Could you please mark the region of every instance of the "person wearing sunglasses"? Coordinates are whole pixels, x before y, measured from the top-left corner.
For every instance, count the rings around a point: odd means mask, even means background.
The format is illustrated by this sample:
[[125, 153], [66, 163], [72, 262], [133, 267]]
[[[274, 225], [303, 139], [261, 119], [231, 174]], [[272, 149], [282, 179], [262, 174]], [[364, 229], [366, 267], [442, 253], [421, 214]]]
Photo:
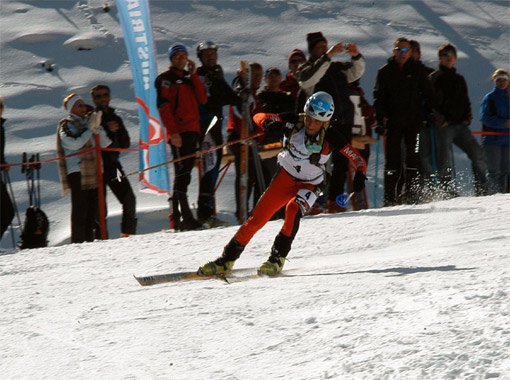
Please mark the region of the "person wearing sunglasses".
[[422, 121], [422, 108], [430, 98], [431, 92], [426, 72], [411, 57], [412, 52], [410, 42], [407, 38], [401, 37], [394, 42], [392, 54], [387, 63], [378, 70], [373, 93], [377, 124], [375, 131], [380, 135], [384, 135], [386, 139], [384, 178], [384, 206], [390, 206], [404, 203], [413, 204], [421, 201], [421, 190], [422, 186], [420, 157], [417, 149]]
[[455, 67], [457, 60], [457, 51], [454, 45], [444, 44], [438, 49], [439, 67], [429, 77], [434, 93], [432, 104], [431, 117], [436, 126], [437, 132], [436, 144], [440, 189], [444, 197], [449, 198], [457, 196], [454, 174], [454, 163], [452, 159], [451, 149], [454, 144], [467, 154], [472, 163], [474, 178], [475, 195], [485, 195], [488, 191], [487, 165], [483, 151], [469, 129], [472, 119], [471, 105], [466, 82], [463, 76], [457, 72]]
[[[103, 167], [103, 178], [105, 189], [107, 185], [122, 206], [122, 215], [120, 237], [127, 237], [136, 233], [137, 222], [136, 215], [136, 198], [120, 162], [120, 152], [112, 151], [102, 151]], [[111, 89], [106, 85], [100, 84], [95, 86], [91, 90], [91, 96], [97, 111], [102, 111], [101, 125], [105, 131], [107, 135], [112, 141], [111, 148], [119, 148], [126, 149], [130, 147], [130, 136], [121, 118], [116, 113], [114, 108], [110, 107], [111, 95]]]

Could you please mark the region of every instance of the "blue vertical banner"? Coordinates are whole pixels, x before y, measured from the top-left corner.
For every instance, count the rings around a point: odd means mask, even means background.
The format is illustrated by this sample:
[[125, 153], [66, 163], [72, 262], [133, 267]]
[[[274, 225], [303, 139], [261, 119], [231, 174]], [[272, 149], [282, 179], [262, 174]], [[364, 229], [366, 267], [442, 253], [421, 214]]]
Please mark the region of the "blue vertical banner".
[[[162, 194], [169, 194], [170, 186], [167, 165], [163, 165], [166, 161], [166, 130], [161, 122], [157, 106], [157, 96], [154, 84], [157, 73], [148, 0], [116, 0], [115, 3], [117, 8], [127, 50], [134, 83], [136, 102], [138, 106], [138, 112], [140, 123], [140, 181], [142, 190], [147, 190]], [[153, 169], [145, 170], [156, 165], [161, 165]]]

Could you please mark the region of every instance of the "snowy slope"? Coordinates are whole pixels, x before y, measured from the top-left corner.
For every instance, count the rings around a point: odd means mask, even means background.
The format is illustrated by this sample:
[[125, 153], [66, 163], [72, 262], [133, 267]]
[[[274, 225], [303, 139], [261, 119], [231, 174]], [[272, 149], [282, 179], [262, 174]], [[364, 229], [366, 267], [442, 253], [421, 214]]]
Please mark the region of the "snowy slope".
[[[306, 33], [321, 30], [331, 43], [342, 41], [355, 41], [367, 59], [367, 69], [361, 83], [370, 99], [377, 70], [391, 54], [392, 41], [401, 34], [421, 41], [424, 62], [431, 66], [437, 66], [437, 47], [448, 40], [459, 48], [459, 69], [467, 78], [475, 117], [472, 129], [478, 130], [478, 105], [484, 95], [492, 86], [489, 77], [496, 67], [507, 67], [510, 60], [510, 8], [507, 1], [348, 1], [286, 1], [151, 1], [153, 31], [158, 58], [158, 70], [163, 71], [168, 65], [166, 51], [173, 42], [180, 41], [188, 45], [192, 58], [198, 41], [210, 39], [219, 44], [220, 61], [229, 80], [233, 77], [241, 59], [258, 61], [265, 67], [276, 66], [286, 70], [288, 52], [297, 47], [306, 51]], [[10, 163], [20, 162], [21, 152], [40, 153], [45, 160], [55, 157], [55, 132], [57, 121], [65, 115], [61, 105], [62, 97], [75, 90], [89, 100], [88, 90], [98, 82], [107, 82], [113, 89], [112, 104], [123, 118], [135, 143], [138, 138], [137, 114], [134, 99], [131, 74], [114, 2], [110, 1], [111, 11], [105, 14], [102, 9], [105, 0], [3, 0], [1, 4], [0, 59], [0, 96], [4, 97], [7, 137], [6, 157]], [[56, 163], [43, 165], [43, 206], [51, 221], [50, 245], [65, 243], [69, 236], [69, 199], [61, 196]], [[137, 193], [141, 232], [154, 232], [168, 227], [164, 212], [154, 213], [167, 207], [166, 198]], [[234, 207], [230, 194], [233, 184], [230, 172], [218, 193], [218, 210], [228, 217]], [[459, 182], [465, 185], [464, 195], [472, 192], [469, 162], [458, 151], [456, 157]], [[20, 211], [26, 208], [28, 200], [23, 176], [16, 167], [11, 171]], [[111, 236], [118, 236], [120, 205], [110, 195], [109, 204]], [[129, 174], [138, 169], [138, 155], [124, 154], [123, 163]], [[373, 158], [369, 166], [368, 188], [371, 201], [375, 175]], [[190, 200], [196, 201], [196, 182], [192, 183]], [[3, 249], [9, 247], [10, 239], [7, 235], [0, 244]], [[42, 65], [54, 64], [54, 70], [48, 73]], [[131, 181], [136, 182], [137, 175], [132, 174]]]
[[[230, 284], [217, 280], [140, 287], [132, 276], [194, 270], [202, 263], [216, 257], [236, 229], [232, 228], [174, 234], [158, 233], [115, 240], [34, 250], [0, 257], [0, 337], [0, 372], [4, 379], [244, 379], [510, 379], [510, 310], [509, 305], [510, 271], [509, 194], [482, 198], [463, 198], [421, 206], [405, 206], [338, 215], [305, 218], [281, 278], [236, 279]], [[270, 222], [253, 240], [237, 263], [239, 268], [254, 268], [264, 260], [282, 223]]]

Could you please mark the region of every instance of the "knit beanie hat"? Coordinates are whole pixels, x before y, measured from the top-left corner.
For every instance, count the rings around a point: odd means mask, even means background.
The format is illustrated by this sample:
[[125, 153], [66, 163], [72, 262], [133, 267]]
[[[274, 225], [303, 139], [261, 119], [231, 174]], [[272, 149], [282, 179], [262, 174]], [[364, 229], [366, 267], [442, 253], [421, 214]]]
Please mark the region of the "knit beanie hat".
[[327, 43], [326, 39], [321, 32], [314, 32], [312, 33], [308, 33], [307, 36], [308, 50], [310, 54], [318, 42], [323, 41]]
[[290, 62], [292, 58], [296, 56], [302, 58], [304, 62], [305, 60], [306, 62], [306, 57], [303, 51], [299, 49], [295, 48], [297, 49], [291, 50], [293, 51], [290, 53], [288, 58], [289, 62]]
[[63, 104], [65, 109], [70, 112], [76, 102], [79, 100], [83, 100], [83, 98], [77, 94], [75, 93], [71, 93], [71, 94], [64, 98]]
[[168, 50], [168, 56], [171, 61], [172, 57], [172, 56], [178, 52], [183, 52], [187, 53], [187, 49], [186, 48], [183, 44], [179, 43], [174, 43]]

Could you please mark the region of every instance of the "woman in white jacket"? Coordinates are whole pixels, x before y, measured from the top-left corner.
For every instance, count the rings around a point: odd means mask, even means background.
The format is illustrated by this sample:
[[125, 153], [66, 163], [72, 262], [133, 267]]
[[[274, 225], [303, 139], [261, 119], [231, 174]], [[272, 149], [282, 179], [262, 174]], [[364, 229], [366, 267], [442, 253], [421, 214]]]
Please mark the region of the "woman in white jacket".
[[60, 120], [57, 130], [57, 150], [59, 158], [59, 172], [64, 194], [71, 190], [71, 243], [78, 243], [94, 240], [94, 230], [98, 224], [98, 209], [96, 157], [95, 144], [95, 135], [99, 135], [100, 147], [104, 148], [110, 145], [111, 141], [101, 127], [101, 111], [93, 113], [93, 108], [85, 103], [79, 95], [73, 93], [64, 98], [64, 107], [68, 112], [67, 118]]

